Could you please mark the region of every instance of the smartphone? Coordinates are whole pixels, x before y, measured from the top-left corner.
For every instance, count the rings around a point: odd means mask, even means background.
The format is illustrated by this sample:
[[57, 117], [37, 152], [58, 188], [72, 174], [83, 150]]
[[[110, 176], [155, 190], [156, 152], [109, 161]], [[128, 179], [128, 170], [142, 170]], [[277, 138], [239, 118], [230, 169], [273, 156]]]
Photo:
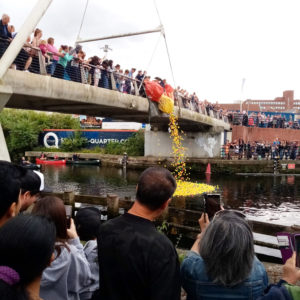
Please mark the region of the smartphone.
[[65, 205], [66, 215], [67, 224], [67, 228], [70, 228], [71, 224], [72, 212], [72, 206], [70, 205]]
[[208, 214], [209, 219], [211, 219], [214, 217], [215, 213], [221, 210], [221, 199], [220, 194], [204, 194], [204, 208], [205, 206], [204, 212]]
[[294, 242], [295, 246], [296, 258], [296, 265], [299, 269], [300, 265], [300, 234], [294, 234]]
[[279, 249], [281, 253], [283, 264], [291, 257], [295, 248], [294, 245], [294, 239], [293, 235], [287, 232], [280, 232], [276, 234], [278, 243]]

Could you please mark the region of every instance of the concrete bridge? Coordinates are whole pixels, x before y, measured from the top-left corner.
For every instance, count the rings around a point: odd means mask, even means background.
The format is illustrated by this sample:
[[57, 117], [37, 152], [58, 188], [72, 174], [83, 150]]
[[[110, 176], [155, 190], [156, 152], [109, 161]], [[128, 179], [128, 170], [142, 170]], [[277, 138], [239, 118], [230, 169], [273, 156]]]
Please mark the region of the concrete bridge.
[[[120, 120], [136, 122], [149, 123], [154, 126], [167, 129], [169, 121], [168, 115], [159, 112], [156, 104], [151, 102], [147, 99], [139, 96], [130, 95], [116, 91], [70, 81], [58, 79], [48, 76], [43, 76], [36, 74], [9, 69], [5, 75], [0, 86], [0, 98], [5, 94], [6, 107], [13, 108], [56, 112], [107, 117]], [[227, 130], [230, 128], [229, 124], [221, 120], [183, 108], [175, 107], [175, 114], [178, 118], [179, 126], [185, 131], [195, 132], [213, 130], [214, 132]]]
[[[49, 76], [14, 70], [9, 68], [30, 34], [50, 4], [52, 0], [41, 0], [37, 4], [32, 13], [16, 36], [10, 44], [0, 61], [0, 111], [5, 107], [75, 114], [109, 117], [119, 120], [149, 123], [152, 130], [145, 133], [145, 155], [162, 156], [169, 156], [172, 151], [171, 140], [168, 131], [169, 117], [158, 110], [157, 105], [145, 98], [135, 95], [130, 95], [111, 90], [65, 80], [53, 78]], [[175, 114], [178, 118], [179, 127], [185, 131], [184, 145], [187, 149], [187, 156], [194, 157], [214, 157], [219, 156], [223, 132], [230, 129], [230, 125], [223, 120], [215, 118], [205, 113], [200, 113], [179, 107], [175, 107]], [[9, 159], [8, 153], [2, 129], [0, 124], [0, 159]]]
[[[171, 146], [168, 132], [168, 126], [169, 120], [168, 115], [159, 112], [156, 104], [143, 97], [121, 93], [117, 91], [110, 90], [70, 81], [53, 78], [52, 77], [9, 69], [4, 76], [0, 85], [0, 107], [14, 108], [45, 111], [98, 116], [109, 117], [120, 120], [137, 122], [150, 123], [153, 130], [146, 133], [145, 155], [158, 155], [157, 148], [158, 143], [162, 146], [159, 155], [168, 156], [171, 151]], [[186, 141], [187, 139], [188, 156], [199, 157], [212, 157], [219, 154], [221, 140], [215, 143], [216, 139], [220, 139], [220, 134], [226, 130], [230, 129], [229, 124], [219, 119], [183, 108], [175, 107], [175, 114], [178, 118], [178, 122], [181, 129], [187, 133]], [[212, 144], [216, 146], [216, 152], [211, 148]], [[202, 143], [204, 151], [200, 151]], [[209, 146], [208, 140], [209, 136], [211, 141]], [[210, 149], [205, 152], [205, 147]]]

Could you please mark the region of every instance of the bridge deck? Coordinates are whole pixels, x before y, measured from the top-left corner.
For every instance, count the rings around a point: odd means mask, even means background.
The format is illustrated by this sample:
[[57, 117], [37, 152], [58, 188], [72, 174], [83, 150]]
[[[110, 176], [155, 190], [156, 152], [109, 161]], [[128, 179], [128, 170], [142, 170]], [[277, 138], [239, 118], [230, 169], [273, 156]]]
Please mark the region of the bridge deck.
[[[111, 90], [95, 87], [90, 85], [73, 82], [35, 74], [27, 72], [23, 72], [9, 69], [0, 84], [0, 103], [2, 94], [12, 93], [5, 107], [24, 109], [58, 112], [65, 113], [111, 117], [119, 120], [141, 122], [154, 124], [167, 128], [168, 122], [168, 118], [166, 115], [159, 113], [155, 104], [149, 103], [148, 99]], [[182, 129], [188, 131], [206, 131], [212, 129], [216, 131], [230, 130], [230, 125], [223, 121], [195, 112], [186, 109], [175, 107], [175, 113], [179, 118], [179, 124]]]

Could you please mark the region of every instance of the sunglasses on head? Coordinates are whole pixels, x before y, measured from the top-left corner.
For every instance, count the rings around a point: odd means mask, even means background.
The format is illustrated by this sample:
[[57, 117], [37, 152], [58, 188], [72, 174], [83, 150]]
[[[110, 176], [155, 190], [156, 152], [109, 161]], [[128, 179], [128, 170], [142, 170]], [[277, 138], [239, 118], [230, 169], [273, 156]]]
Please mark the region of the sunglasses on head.
[[214, 218], [220, 216], [230, 213], [232, 213], [239, 217], [244, 218], [242, 219], [246, 219], [246, 215], [243, 213], [237, 210], [227, 209], [223, 210], [221, 210], [217, 212], [216, 213], [214, 217]]

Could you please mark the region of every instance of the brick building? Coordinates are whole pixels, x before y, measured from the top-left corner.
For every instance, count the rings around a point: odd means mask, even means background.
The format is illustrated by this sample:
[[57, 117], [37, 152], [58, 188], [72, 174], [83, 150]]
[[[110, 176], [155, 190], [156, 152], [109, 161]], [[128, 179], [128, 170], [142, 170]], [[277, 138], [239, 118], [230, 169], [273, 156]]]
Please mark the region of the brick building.
[[[283, 97], [278, 97], [272, 100], [256, 100], [248, 99], [242, 102], [242, 110], [251, 111], [280, 112], [300, 112], [300, 100], [294, 100], [294, 90], [288, 90], [283, 92]], [[226, 109], [230, 111], [240, 111], [240, 103], [230, 103], [224, 104], [220, 103], [221, 108]]]

